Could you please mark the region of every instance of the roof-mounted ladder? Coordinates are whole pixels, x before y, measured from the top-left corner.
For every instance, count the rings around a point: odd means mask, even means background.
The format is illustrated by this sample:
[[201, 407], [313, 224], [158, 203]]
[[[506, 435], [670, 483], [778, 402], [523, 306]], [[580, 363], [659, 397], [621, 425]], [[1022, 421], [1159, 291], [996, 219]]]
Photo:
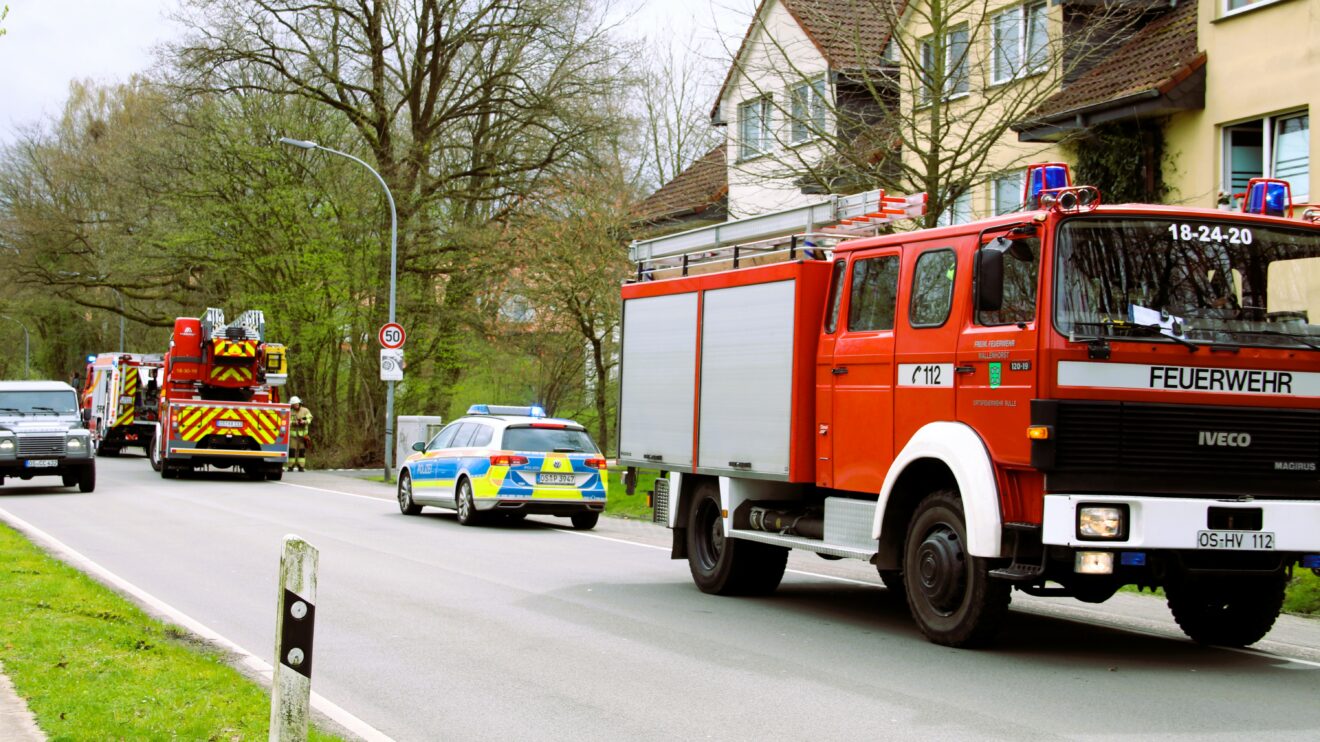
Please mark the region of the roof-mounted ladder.
[[882, 188], [848, 196], [831, 196], [828, 200], [789, 209], [743, 218], [651, 239], [635, 241], [629, 247], [629, 259], [636, 263], [639, 281], [656, 269], [681, 267], [684, 276], [690, 266], [726, 262], [736, 269], [743, 257], [787, 253], [790, 259], [796, 259], [798, 251], [831, 248], [840, 241], [876, 234], [878, 227], [898, 219], [919, 217], [925, 213], [926, 195], [888, 196]]

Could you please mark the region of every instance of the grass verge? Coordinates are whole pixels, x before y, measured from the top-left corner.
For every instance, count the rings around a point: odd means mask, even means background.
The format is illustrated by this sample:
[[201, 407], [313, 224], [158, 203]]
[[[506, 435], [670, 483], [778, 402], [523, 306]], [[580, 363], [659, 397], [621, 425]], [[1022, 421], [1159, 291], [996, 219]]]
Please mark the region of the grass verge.
[[[195, 643], [182, 629], [155, 621], [130, 602], [75, 569], [47, 555], [9, 527], [0, 524], [0, 661], [21, 696], [25, 697], [40, 726], [52, 739], [157, 739], [228, 740], [267, 739], [270, 702], [268, 691], [224, 662], [224, 656], [208, 645]], [[313, 729], [311, 739], [336, 739]]]
[[633, 495], [627, 495], [621, 479], [624, 468], [611, 468], [608, 473], [608, 498], [605, 512], [609, 515], [640, 520], [650, 520], [652, 516], [652, 509], [648, 504], [648, 495], [653, 488], [659, 471], [642, 469], [638, 470], [638, 482]]
[[[1297, 615], [1312, 617], [1320, 617], [1320, 579], [1308, 569], [1298, 567], [1294, 568], [1294, 575], [1287, 588], [1283, 608], [1284, 612]], [[1149, 590], [1140, 591], [1140, 593], [1165, 599], [1164, 591], [1157, 588], [1153, 593]], [[1136, 586], [1129, 585], [1121, 588], [1121, 592], [1139, 593]]]

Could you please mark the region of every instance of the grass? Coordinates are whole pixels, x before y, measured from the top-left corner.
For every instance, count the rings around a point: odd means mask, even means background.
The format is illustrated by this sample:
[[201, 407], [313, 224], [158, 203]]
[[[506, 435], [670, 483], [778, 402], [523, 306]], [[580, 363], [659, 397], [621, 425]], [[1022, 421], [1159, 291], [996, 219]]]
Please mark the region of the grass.
[[[155, 621], [125, 599], [71, 567], [53, 559], [10, 528], [0, 525], [0, 663], [35, 715], [39, 726], [53, 739], [120, 739], [263, 740], [268, 738], [269, 692], [227, 664], [221, 652], [192, 640], [182, 629]], [[311, 739], [336, 739], [312, 729]]]
[[[1296, 567], [1292, 579], [1287, 588], [1283, 608], [1284, 612], [1304, 616], [1320, 617], [1320, 578], [1308, 569]], [[1129, 585], [1121, 588], [1122, 592], [1139, 592], [1136, 586]], [[1153, 595], [1162, 599], [1166, 596], [1164, 590], [1156, 588]], [[1152, 595], [1151, 590], [1139, 591], [1143, 594]]]
[[648, 495], [653, 488], [658, 472], [657, 470], [638, 469], [638, 482], [633, 495], [627, 495], [621, 479], [624, 468], [611, 468], [608, 474], [608, 498], [605, 514], [619, 517], [642, 520], [651, 520], [652, 510], [648, 503]]

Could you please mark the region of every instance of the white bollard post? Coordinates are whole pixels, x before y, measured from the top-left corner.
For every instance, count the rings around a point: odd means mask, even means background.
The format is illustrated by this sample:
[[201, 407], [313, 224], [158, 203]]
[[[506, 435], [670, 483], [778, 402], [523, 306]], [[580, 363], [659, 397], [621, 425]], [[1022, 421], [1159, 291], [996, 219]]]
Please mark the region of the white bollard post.
[[313, 640], [319, 551], [296, 535], [286, 535], [280, 563], [280, 579], [277, 622], [269, 740], [282, 742], [307, 740], [309, 719]]

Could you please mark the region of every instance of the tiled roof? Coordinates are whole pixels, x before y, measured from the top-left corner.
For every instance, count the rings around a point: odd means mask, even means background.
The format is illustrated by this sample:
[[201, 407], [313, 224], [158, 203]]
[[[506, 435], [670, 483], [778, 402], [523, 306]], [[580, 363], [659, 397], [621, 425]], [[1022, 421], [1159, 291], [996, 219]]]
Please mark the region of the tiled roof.
[[[900, 19], [908, 0], [778, 0], [796, 21], [833, 70], [854, 70], [882, 66], [881, 58], [892, 32], [890, 19]], [[718, 114], [719, 105], [757, 25], [763, 9], [769, 0], [761, 0], [752, 16], [752, 20], [735, 55], [712, 108], [712, 118]]]
[[727, 197], [728, 183], [726, 160], [726, 144], [721, 144], [694, 162], [670, 181], [663, 185], [634, 208], [634, 214], [640, 219], [651, 222], [702, 213]]
[[1196, 2], [1181, 2], [1165, 15], [1150, 22], [1125, 43], [1095, 64], [1093, 68], [1046, 101], [1031, 117], [1037, 120], [1047, 119], [1082, 109], [1097, 106], [1143, 92], [1154, 90], [1164, 94], [1205, 62], [1205, 56], [1198, 51]]

